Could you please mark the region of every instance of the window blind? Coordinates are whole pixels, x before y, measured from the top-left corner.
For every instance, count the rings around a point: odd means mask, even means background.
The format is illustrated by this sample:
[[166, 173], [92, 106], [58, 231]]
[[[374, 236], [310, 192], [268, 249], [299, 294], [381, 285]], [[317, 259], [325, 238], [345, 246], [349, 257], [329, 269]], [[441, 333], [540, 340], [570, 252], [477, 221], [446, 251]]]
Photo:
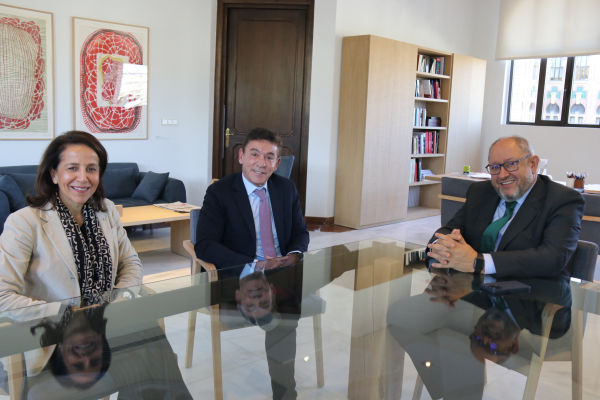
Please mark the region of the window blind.
[[600, 0], [501, 0], [496, 51], [496, 60], [541, 58], [600, 54], [600, 24], [598, 20], [600, 13]]

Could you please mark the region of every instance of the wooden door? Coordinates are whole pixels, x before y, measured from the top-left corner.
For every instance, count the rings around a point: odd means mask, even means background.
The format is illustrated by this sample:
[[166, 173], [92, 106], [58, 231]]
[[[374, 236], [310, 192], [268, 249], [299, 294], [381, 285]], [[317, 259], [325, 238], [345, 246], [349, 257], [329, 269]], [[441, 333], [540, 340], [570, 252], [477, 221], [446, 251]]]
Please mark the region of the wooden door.
[[263, 127], [280, 134], [283, 144], [282, 155], [294, 155], [295, 159], [290, 179], [297, 185], [304, 209], [306, 174], [306, 159], [308, 128], [308, 92], [311, 44], [308, 29], [312, 30], [312, 19], [307, 6], [274, 6], [253, 8], [249, 5], [225, 8], [223, 48], [222, 70], [223, 74], [221, 107], [215, 110], [215, 117], [220, 110], [219, 119], [215, 118], [215, 124], [221, 121], [219, 129], [215, 133], [216, 143], [213, 154], [218, 157], [217, 171], [213, 162], [213, 177], [222, 177], [242, 170], [238, 160], [238, 153], [248, 132], [255, 127]]

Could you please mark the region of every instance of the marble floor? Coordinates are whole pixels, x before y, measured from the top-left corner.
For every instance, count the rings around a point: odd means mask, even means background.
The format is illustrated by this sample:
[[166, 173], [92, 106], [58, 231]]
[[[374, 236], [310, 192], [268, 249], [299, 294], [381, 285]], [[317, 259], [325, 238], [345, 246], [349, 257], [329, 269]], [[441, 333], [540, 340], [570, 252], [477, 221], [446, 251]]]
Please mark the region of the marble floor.
[[[317, 390], [316, 379], [312, 318], [301, 318], [297, 332], [296, 378], [299, 398], [314, 399], [339, 399], [348, 398], [349, 368], [351, 332], [354, 275], [352, 271], [346, 273], [322, 289], [320, 295], [327, 303], [327, 312], [322, 316], [324, 352], [325, 386]], [[271, 389], [264, 348], [264, 333], [259, 328], [253, 327], [221, 333], [224, 399], [271, 399]], [[184, 380], [193, 396], [198, 399], [214, 399], [209, 317], [199, 313], [195, 333], [196, 337], [192, 368], [184, 368], [185, 347], [188, 313], [165, 318], [167, 337], [177, 355]], [[150, 231], [131, 232], [130, 237], [144, 265], [146, 283], [188, 275], [190, 260], [169, 252], [169, 227]], [[439, 227], [440, 220], [438, 216], [361, 230], [336, 233], [316, 231], [310, 232], [311, 240], [309, 250], [316, 250], [322, 248], [381, 236], [420, 244], [426, 244], [434, 230]], [[600, 370], [600, 358], [591, 356], [600, 354], [600, 316], [588, 314], [584, 339], [584, 356], [583, 399], [600, 399], [600, 382], [597, 378]], [[487, 382], [483, 399], [521, 399], [527, 377], [498, 365], [487, 362]], [[546, 362], [543, 366], [536, 397], [538, 399], [571, 399], [571, 362]], [[405, 358], [401, 399], [412, 399], [417, 373], [408, 354]], [[429, 275], [425, 273], [412, 274], [411, 293], [421, 293], [427, 285]], [[421, 399], [432, 399], [424, 388]], [[110, 399], [118, 398], [115, 393]]]

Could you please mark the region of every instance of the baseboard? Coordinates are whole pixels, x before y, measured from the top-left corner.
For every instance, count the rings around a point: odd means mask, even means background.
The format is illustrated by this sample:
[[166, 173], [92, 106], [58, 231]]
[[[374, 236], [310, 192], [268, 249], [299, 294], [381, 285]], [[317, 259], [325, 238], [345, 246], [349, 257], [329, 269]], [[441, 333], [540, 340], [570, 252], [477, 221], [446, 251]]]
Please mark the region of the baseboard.
[[329, 218], [321, 217], [308, 217], [308, 215], [305, 219], [306, 224], [317, 225], [334, 225], [334, 217], [327, 217]]

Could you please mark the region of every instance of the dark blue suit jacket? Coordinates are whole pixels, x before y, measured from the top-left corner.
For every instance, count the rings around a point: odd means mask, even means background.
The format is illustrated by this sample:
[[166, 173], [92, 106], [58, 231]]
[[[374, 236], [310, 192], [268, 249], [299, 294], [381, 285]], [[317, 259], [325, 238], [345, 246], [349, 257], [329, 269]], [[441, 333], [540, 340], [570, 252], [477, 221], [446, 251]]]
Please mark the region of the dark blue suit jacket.
[[[247, 192], [242, 179], [242, 172], [229, 175], [210, 185], [207, 190], [197, 226], [195, 250], [197, 257], [202, 260], [214, 264], [218, 268], [234, 266], [253, 262], [256, 254], [256, 232], [251, 208]], [[298, 193], [293, 182], [276, 174], [272, 174], [267, 183], [275, 225], [281, 253], [285, 255], [292, 251], [306, 252], [308, 247], [309, 235], [301, 210]]]
[[[497, 277], [545, 277], [561, 275], [567, 279], [570, 275], [567, 265], [576, 248], [586, 201], [580, 193], [550, 180], [547, 176], [539, 175], [536, 182], [504, 234], [496, 251], [491, 253], [496, 269]], [[466, 242], [475, 250], [479, 252], [484, 231], [491, 224], [497, 207], [501, 200], [490, 181], [473, 183], [468, 189], [464, 205], [445, 226], [436, 231], [446, 235], [459, 228]], [[433, 259], [429, 258], [425, 261], [429, 267]], [[430, 243], [437, 239], [435, 235], [431, 238]]]

